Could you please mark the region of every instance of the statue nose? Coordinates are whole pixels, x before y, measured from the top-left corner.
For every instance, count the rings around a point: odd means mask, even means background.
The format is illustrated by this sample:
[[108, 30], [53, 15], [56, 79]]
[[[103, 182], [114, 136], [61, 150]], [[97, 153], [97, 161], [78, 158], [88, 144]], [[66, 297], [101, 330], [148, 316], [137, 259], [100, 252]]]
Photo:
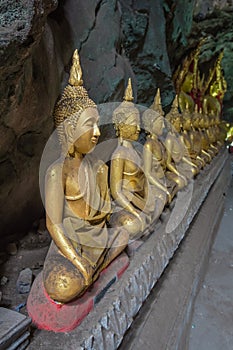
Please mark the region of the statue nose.
[[93, 135], [96, 136], [100, 137], [98, 136], [100, 136], [100, 132], [99, 128], [97, 124], [95, 124], [94, 127]]

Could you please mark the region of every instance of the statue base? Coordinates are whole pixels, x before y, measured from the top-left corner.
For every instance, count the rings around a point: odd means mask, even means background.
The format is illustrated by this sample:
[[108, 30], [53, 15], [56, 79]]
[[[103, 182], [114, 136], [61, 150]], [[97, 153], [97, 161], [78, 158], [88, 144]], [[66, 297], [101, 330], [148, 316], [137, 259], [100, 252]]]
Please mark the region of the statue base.
[[57, 303], [50, 298], [46, 292], [43, 284], [42, 271], [36, 278], [31, 289], [27, 302], [27, 310], [33, 322], [37, 327], [37, 328], [55, 332], [67, 332], [72, 330], [78, 326], [87, 315], [102, 298], [110, 287], [118, 280], [129, 265], [129, 259], [126, 253], [121, 253], [108, 267], [101, 272], [99, 277], [91, 287], [86, 291], [84, 295], [66, 304], [61, 304]]

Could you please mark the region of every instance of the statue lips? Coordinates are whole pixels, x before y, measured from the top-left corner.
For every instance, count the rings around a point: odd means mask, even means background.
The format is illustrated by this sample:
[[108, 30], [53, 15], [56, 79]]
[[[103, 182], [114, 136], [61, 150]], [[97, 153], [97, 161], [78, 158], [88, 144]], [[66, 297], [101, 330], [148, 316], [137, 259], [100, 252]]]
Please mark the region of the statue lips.
[[91, 141], [93, 144], [97, 144], [98, 140], [98, 137], [97, 136], [93, 136], [91, 139]]

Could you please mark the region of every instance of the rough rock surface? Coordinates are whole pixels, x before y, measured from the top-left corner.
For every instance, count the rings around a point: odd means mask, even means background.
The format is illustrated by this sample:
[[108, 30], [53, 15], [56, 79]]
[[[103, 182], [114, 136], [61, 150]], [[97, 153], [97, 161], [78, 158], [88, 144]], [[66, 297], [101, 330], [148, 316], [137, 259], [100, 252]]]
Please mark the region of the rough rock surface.
[[227, 91], [224, 98], [223, 105], [223, 115], [225, 120], [233, 121], [233, 109], [232, 105], [233, 87], [233, 75], [232, 73], [233, 67], [233, 1], [214, 1], [215, 7], [212, 7], [209, 0], [209, 9], [206, 13], [203, 9], [204, 5], [199, 8], [199, 12], [194, 12], [194, 20], [190, 37], [190, 42], [198, 40], [202, 36], [207, 36], [208, 40], [204, 44], [201, 51], [200, 62], [203, 66], [203, 68], [208, 67], [212, 57], [216, 58], [220, 51], [224, 48], [224, 55], [222, 61], [222, 65], [227, 83]]
[[19, 0], [2, 0], [0, 4], [0, 107], [2, 114], [0, 120], [0, 202], [1, 208], [0, 241], [10, 241], [13, 234], [27, 228], [43, 212], [38, 185], [38, 171], [40, 159], [45, 144], [53, 129], [52, 111], [57, 98], [67, 82], [72, 53], [75, 48], [79, 49], [85, 84], [91, 97], [98, 103], [121, 100], [128, 77], [132, 76], [134, 94], [140, 104], [150, 105], [158, 86], [162, 89], [162, 105], [168, 110], [174, 94], [172, 74], [181, 60], [197, 43], [203, 33], [208, 34], [210, 38], [203, 48], [201, 59], [204, 65], [208, 63], [213, 54], [218, 53], [221, 47], [225, 47], [225, 55], [222, 62], [228, 85], [228, 90], [224, 104], [225, 116], [233, 116], [233, 112], [230, 102], [233, 86], [231, 70], [233, 66], [232, 52], [233, 48], [232, 34], [232, 1], [223, 1], [209, 0], [204, 2], [192, 0], [185, 2], [181, 0], [129, 0], [65, 0]]
[[2, 113], [0, 121], [1, 146], [0, 157], [0, 176], [1, 234], [0, 238], [4, 237], [7, 241], [7, 233], [14, 233], [32, 222], [35, 217], [42, 211], [38, 185], [38, 166], [44, 145], [53, 127], [50, 116], [56, 96], [56, 90], [50, 89], [49, 85], [59, 87], [58, 79], [55, 74], [49, 82], [50, 69], [45, 58], [45, 50], [41, 43], [48, 14], [55, 9], [57, 1], [40, 0], [8, 1], [2, 0], [0, 6], [1, 37], [0, 46], [0, 109]]

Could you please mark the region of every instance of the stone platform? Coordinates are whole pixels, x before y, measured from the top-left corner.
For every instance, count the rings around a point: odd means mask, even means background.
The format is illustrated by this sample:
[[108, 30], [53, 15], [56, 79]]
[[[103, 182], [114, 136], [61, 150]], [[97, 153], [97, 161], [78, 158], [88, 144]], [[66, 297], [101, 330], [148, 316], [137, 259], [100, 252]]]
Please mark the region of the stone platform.
[[30, 334], [29, 330], [31, 323], [31, 319], [15, 311], [0, 307], [0, 350], [22, 350], [26, 348], [29, 343], [29, 338]]
[[[161, 223], [156, 224], [156, 230], [147, 235], [145, 240], [130, 257], [130, 265], [119, 281], [112, 285], [103, 298], [77, 328], [70, 332], [64, 334], [41, 331], [32, 340], [29, 349], [47, 348], [47, 350], [68, 348], [81, 350], [102, 349], [112, 350], [119, 347], [126, 332], [133, 322], [135, 316], [150, 293], [183, 239], [190, 231], [193, 219], [199, 216], [211, 231], [216, 224], [214, 212], [218, 212], [217, 219], [221, 208], [222, 197], [227, 185], [227, 176], [230, 172], [228, 165], [228, 154], [226, 150], [222, 150], [211, 162], [184, 191], [180, 192], [172, 209], [166, 209], [161, 217]], [[184, 301], [182, 312], [176, 320], [173, 337], [178, 338], [181, 345], [184, 325], [187, 320], [190, 309], [190, 300], [181, 295]], [[208, 252], [204, 248], [208, 239], [203, 235], [200, 239], [201, 253], [197, 248], [189, 258], [203, 264], [208, 257]], [[195, 295], [199, 280], [193, 273], [186, 278], [186, 285], [194, 283], [195, 287], [191, 291]], [[211, 215], [202, 212], [203, 204], [207, 198], [212, 198]], [[160, 338], [166, 339], [166, 330], [160, 330]], [[160, 318], [164, 318], [164, 314], [158, 314], [158, 323]], [[208, 221], [208, 216], [213, 219]], [[173, 265], [171, 261], [169, 268]]]
[[34, 323], [38, 328], [48, 330], [46, 331], [61, 332], [67, 332], [72, 330], [78, 326], [94, 307], [97, 303], [98, 304], [112, 284], [116, 282], [122, 275], [129, 265], [129, 259], [126, 253], [121, 253], [108, 267], [101, 272], [99, 277], [91, 287], [87, 290], [83, 296], [71, 302], [62, 305], [55, 302], [49, 297], [44, 288], [43, 282], [42, 271], [37, 277], [32, 286], [27, 302], [27, 307], [28, 313]]
[[[203, 317], [206, 308], [199, 310], [199, 322], [193, 325], [193, 308], [196, 303], [196, 297], [201, 285], [203, 289], [203, 281], [208, 265], [210, 254], [215, 237], [218, 232], [219, 223], [223, 218], [223, 211], [225, 214], [225, 194], [229, 195], [228, 188], [231, 175], [227, 163], [211, 188], [204, 202], [192, 221], [183, 239], [169, 264], [141, 308], [134, 320], [133, 325], [124, 337], [118, 350], [140, 350], [144, 348], [150, 350], [154, 349], [165, 350], [177, 349], [182, 350], [198, 349], [207, 350], [231, 349], [231, 346], [221, 347], [220, 343], [214, 343], [214, 339], [218, 338], [217, 334], [223, 332], [225, 336], [221, 344], [228, 345], [231, 327], [229, 320], [231, 309], [229, 302], [229, 288], [227, 302], [224, 309], [224, 291], [233, 284], [230, 279], [231, 272], [230, 258], [231, 254], [228, 250], [223, 253], [226, 260], [221, 272], [217, 268], [214, 274], [218, 280], [217, 284], [222, 286], [218, 290], [217, 302], [221, 301], [219, 305], [215, 305], [212, 311], [212, 333], [209, 329], [211, 321]], [[202, 329], [202, 339], [195, 340], [196, 347], [190, 348], [189, 341], [191, 328], [194, 337], [199, 333], [195, 331], [198, 327]], [[215, 301], [210, 289], [206, 290], [206, 281], [204, 289], [208, 295], [208, 300], [207, 310], [210, 311], [210, 306]], [[224, 327], [222, 321], [223, 313], [228, 325], [222, 330], [216, 327], [216, 321], [220, 318], [221, 322], [218, 326]], [[229, 221], [226, 230], [230, 228]], [[207, 342], [202, 343], [203, 337]], [[230, 245], [232, 239], [227, 242]], [[224, 280], [230, 282], [224, 284]], [[217, 313], [216, 307], [220, 307]]]

